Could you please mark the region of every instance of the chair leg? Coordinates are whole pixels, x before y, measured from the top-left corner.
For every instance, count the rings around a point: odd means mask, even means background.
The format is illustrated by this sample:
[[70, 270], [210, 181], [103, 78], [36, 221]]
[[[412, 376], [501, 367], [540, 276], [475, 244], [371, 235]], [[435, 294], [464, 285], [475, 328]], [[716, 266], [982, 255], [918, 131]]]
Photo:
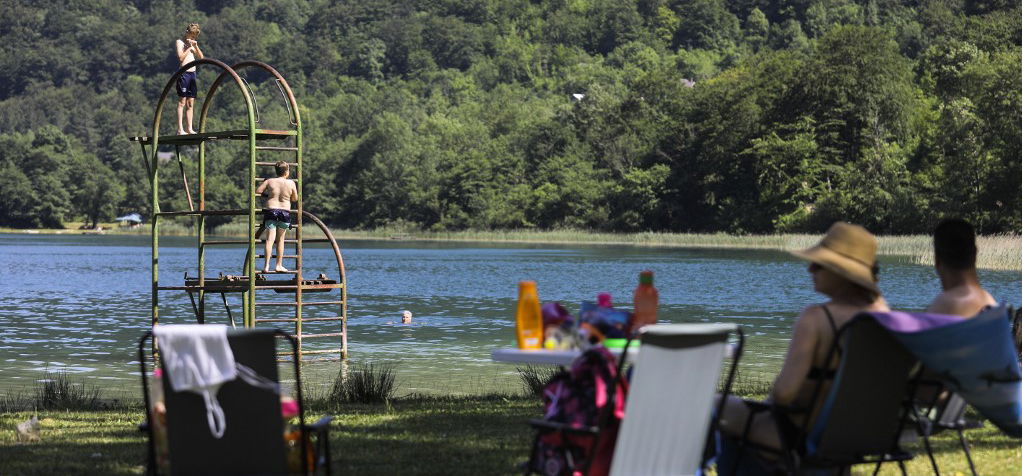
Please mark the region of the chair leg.
[[883, 463], [883, 461], [877, 461], [873, 474], [873, 476], [877, 476], [879, 473], [881, 466]]
[[529, 459], [525, 465], [525, 470], [523, 474], [527, 476], [533, 474], [533, 467], [536, 460], [536, 455], [538, 447], [540, 435], [538, 431], [534, 437]]
[[324, 440], [323, 447], [325, 458], [324, 464], [325, 474], [329, 476], [332, 475], [331, 465], [332, 459], [330, 449], [329, 433], [327, 430], [323, 435]]
[[929, 435], [923, 434], [922, 438], [924, 443], [924, 446], [933, 469], [935, 476], [940, 476], [940, 472], [935, 458], [929, 438]]
[[964, 432], [960, 427], [957, 431], [959, 436], [960, 443], [966, 456], [971, 472], [973, 476], [977, 476], [977, 473], [971, 455], [970, 449], [967, 441], [964, 436]]
[[904, 462], [899, 460], [898, 463], [898, 465], [903, 476], [907, 476], [907, 473], [906, 468]]

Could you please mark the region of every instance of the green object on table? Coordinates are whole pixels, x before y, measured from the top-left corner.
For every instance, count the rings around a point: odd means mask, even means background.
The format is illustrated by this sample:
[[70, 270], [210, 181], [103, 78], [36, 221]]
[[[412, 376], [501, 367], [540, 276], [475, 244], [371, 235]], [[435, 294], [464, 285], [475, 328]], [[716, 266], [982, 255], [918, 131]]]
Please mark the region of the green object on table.
[[[606, 348], [617, 348], [619, 349], [624, 348], [628, 340], [624, 338], [610, 338], [604, 340], [603, 343]], [[639, 344], [636, 342], [631, 345], [635, 346]]]

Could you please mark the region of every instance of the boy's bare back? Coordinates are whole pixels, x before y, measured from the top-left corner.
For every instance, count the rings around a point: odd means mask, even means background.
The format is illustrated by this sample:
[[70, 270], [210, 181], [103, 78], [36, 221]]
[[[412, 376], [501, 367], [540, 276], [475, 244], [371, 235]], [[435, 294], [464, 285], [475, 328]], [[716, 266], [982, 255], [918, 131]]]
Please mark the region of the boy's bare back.
[[283, 177], [276, 177], [265, 180], [259, 188], [257, 192], [262, 194], [266, 199], [266, 208], [290, 210], [291, 206], [290, 202], [298, 199], [297, 190], [294, 181]]

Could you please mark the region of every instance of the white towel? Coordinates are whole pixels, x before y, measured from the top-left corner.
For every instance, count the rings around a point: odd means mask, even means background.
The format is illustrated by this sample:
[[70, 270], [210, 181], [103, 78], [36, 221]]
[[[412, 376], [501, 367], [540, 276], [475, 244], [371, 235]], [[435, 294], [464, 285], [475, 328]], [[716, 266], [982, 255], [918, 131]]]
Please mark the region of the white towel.
[[221, 438], [225, 431], [226, 424], [223, 410], [216, 398], [216, 393], [222, 384], [235, 379], [238, 375], [233, 354], [227, 340], [227, 329], [226, 325], [195, 324], [191, 325], [163, 325], [154, 327], [154, 334], [157, 338], [164, 368], [169, 376], [172, 387], [175, 391], [189, 391], [201, 395], [205, 402], [209, 427], [211, 432], [215, 438]]

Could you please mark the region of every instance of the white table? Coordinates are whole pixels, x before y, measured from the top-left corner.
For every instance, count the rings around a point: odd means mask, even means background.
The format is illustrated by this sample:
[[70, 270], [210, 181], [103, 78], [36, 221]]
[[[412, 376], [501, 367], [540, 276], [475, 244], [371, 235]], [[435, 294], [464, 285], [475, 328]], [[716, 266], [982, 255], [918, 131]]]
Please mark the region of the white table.
[[[569, 366], [583, 352], [579, 350], [523, 350], [516, 348], [494, 349], [491, 354], [491, 358], [495, 362], [543, 365], [552, 365]], [[639, 350], [638, 346], [634, 345], [628, 350], [629, 360], [634, 360]], [[619, 357], [623, 349], [619, 348], [611, 348], [610, 352]]]
[[[538, 365], [552, 365], [569, 366], [583, 352], [579, 350], [524, 350], [516, 348], [504, 348], [491, 351], [491, 359], [495, 362]], [[636, 341], [628, 350], [628, 359], [634, 361], [641, 348]], [[726, 348], [726, 357], [732, 358], [737, 346], [729, 343]], [[610, 348], [609, 350], [616, 356], [620, 356], [623, 349], [619, 348]]]

